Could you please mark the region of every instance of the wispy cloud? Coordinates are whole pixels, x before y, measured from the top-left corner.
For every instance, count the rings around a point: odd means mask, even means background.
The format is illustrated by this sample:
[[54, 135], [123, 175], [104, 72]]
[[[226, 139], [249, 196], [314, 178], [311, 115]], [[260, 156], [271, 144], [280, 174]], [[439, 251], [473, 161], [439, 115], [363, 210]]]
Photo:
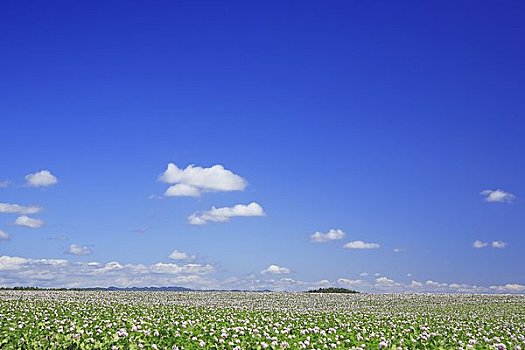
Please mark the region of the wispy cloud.
[[54, 185], [58, 183], [57, 177], [52, 174], [49, 170], [42, 170], [25, 176], [26, 182], [27, 185], [33, 187], [45, 187]]
[[16, 204], [6, 203], [0, 203], [0, 213], [7, 213], [24, 214], [22, 215], [29, 214], [35, 214], [41, 211], [43, 207], [35, 206], [24, 206]]
[[343, 278], [340, 278], [336, 281], [340, 284], [346, 286], [357, 286], [366, 284], [366, 282], [364, 280], [358, 279], [355, 280]]
[[10, 181], [6, 180], [0, 180], [0, 188], [5, 188], [9, 186], [10, 185]]
[[489, 245], [487, 244], [489, 243], [480, 240], [475, 240], [472, 245], [472, 247], [478, 249], [483, 248]]
[[247, 184], [246, 180], [231, 171], [226, 169], [221, 165], [214, 165], [208, 168], [190, 165], [183, 170], [173, 163], [169, 163], [166, 170], [159, 178], [159, 180], [172, 185], [164, 193], [165, 196], [183, 196], [198, 197], [204, 192], [231, 191], [239, 191], [244, 190]]
[[39, 219], [32, 218], [25, 215], [21, 216], [20, 216], [15, 220], [14, 225], [23, 226], [31, 228], [39, 228], [43, 226], [44, 226], [45, 222], [43, 220]]
[[314, 242], [319, 243], [342, 239], [345, 235], [345, 232], [339, 229], [330, 229], [328, 232], [324, 233], [318, 231], [311, 235], [311, 241]]
[[10, 235], [6, 232], [0, 229], [0, 241], [2, 240], [7, 241], [5, 240], [10, 240]]
[[490, 202], [510, 203], [513, 202], [516, 197], [512, 194], [499, 189], [495, 189], [497, 190], [484, 190], [480, 192], [481, 195], [485, 197], [485, 201]]
[[475, 240], [472, 245], [473, 248], [479, 249], [487, 247], [490, 245], [490, 247], [498, 249], [502, 249], [506, 247], [508, 243], [500, 240], [491, 241], [493, 242], [490, 243], [479, 240]]
[[344, 245], [343, 247], [349, 249], [375, 249], [380, 248], [380, 245], [377, 243], [372, 243], [364, 242], [360, 240], [356, 240], [356, 241], [349, 242]]
[[149, 228], [147, 227], [139, 227], [137, 228], [131, 229], [131, 232], [143, 234], [147, 232]]
[[250, 217], [265, 216], [264, 209], [257, 203], [253, 202], [247, 205], [239, 204], [232, 207], [224, 207], [220, 208], [212, 207], [212, 209], [208, 211], [194, 213], [188, 217], [189, 223], [193, 225], [203, 225], [209, 222], [225, 222], [229, 220], [234, 217]]
[[212, 265], [206, 264], [197, 264], [191, 263], [183, 265], [179, 265], [172, 263], [158, 263], [151, 266], [150, 270], [155, 273], [176, 274], [187, 274], [204, 275], [212, 273], [216, 270]]

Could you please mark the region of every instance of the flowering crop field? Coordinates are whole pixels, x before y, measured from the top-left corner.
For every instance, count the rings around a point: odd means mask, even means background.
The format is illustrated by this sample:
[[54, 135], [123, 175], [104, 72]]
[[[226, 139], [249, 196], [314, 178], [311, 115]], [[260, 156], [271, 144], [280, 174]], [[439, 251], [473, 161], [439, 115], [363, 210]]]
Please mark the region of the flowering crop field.
[[7, 349], [222, 349], [491, 349], [525, 349], [525, 295], [507, 295], [341, 294], [214, 292], [146, 292], [33, 291], [0, 291], [0, 349]]

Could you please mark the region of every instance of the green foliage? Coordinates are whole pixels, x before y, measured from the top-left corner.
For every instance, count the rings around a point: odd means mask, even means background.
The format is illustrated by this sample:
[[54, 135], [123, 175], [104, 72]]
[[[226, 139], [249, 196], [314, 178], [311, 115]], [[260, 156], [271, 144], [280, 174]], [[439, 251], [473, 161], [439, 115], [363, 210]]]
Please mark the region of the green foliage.
[[170, 350], [215, 349], [245, 350], [258, 349], [439, 349], [521, 349], [525, 340], [525, 296], [453, 295], [398, 295], [291, 293], [161, 292], [84, 291], [0, 291], [0, 350], [25, 349], [29, 350], [162, 349]]

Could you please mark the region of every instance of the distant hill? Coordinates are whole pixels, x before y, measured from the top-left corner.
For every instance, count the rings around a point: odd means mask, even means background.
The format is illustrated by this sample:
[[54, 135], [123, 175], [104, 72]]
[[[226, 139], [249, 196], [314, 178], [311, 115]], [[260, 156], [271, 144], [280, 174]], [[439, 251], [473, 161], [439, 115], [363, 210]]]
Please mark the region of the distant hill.
[[314, 290], [308, 290], [307, 293], [339, 293], [354, 294], [361, 293], [357, 291], [344, 288], [338, 288], [330, 287], [328, 288], [321, 288]]

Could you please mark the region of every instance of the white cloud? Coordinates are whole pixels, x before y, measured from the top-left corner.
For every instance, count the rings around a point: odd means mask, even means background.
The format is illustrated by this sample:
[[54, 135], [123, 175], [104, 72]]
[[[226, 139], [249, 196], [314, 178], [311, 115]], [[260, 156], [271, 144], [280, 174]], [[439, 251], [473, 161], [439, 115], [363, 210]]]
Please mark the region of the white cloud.
[[485, 196], [485, 201], [490, 202], [503, 202], [510, 203], [515, 199], [515, 195], [512, 194], [499, 189], [495, 190], [484, 190], [479, 193], [484, 196]]
[[425, 283], [425, 285], [429, 287], [440, 288], [448, 287], [450, 286], [446, 283], [443, 283], [435, 282], [431, 280], [427, 280]]
[[345, 232], [339, 229], [330, 229], [327, 233], [317, 232], [311, 235], [311, 240], [314, 242], [318, 243], [342, 239], [345, 235]]
[[58, 181], [58, 180], [50, 171], [46, 170], [41, 170], [41, 171], [34, 173], [26, 175], [25, 177], [27, 185], [33, 187], [45, 187], [49, 186], [54, 185], [59, 182]]
[[188, 218], [189, 223], [193, 225], [203, 225], [209, 222], [224, 222], [228, 221], [233, 217], [244, 217], [265, 216], [264, 209], [257, 203], [253, 202], [247, 205], [238, 204], [233, 207], [224, 207], [220, 208], [212, 207], [212, 209], [208, 211], [202, 212], [198, 212], [191, 215]]
[[501, 241], [497, 240], [499, 241], [493, 241], [491, 244], [491, 245], [493, 248], [502, 249], [506, 247], [508, 243]]
[[419, 288], [423, 287], [423, 283], [416, 281], [413, 280], [408, 286], [412, 288]]
[[283, 267], [273, 264], [272, 263], [269, 267], [264, 270], [261, 271], [262, 274], [267, 274], [265, 273], [274, 274], [288, 274], [291, 272], [289, 268]]
[[190, 196], [194, 197], [198, 196], [203, 192], [230, 191], [240, 191], [244, 190], [247, 184], [246, 180], [240, 176], [235, 174], [231, 171], [226, 169], [221, 165], [216, 165], [206, 168], [190, 165], [184, 169], [179, 168], [173, 163], [169, 163], [166, 170], [159, 178], [159, 180], [172, 185], [165, 191], [165, 196]]
[[10, 240], [10, 237], [8, 233], [0, 229], [0, 241], [2, 240], [6, 241], [4, 240]]
[[31, 228], [39, 228], [43, 226], [45, 224], [43, 220], [31, 218], [27, 216], [23, 215], [24, 216], [20, 216], [15, 220], [14, 224], [19, 226], [23, 226]]
[[24, 258], [19, 257], [1, 256], [0, 257], [0, 270], [17, 270], [21, 268], [22, 266], [28, 262], [28, 260]]
[[322, 280], [318, 281], [304, 281], [288, 278], [287, 274], [291, 270], [275, 265], [271, 266], [264, 271], [271, 270], [275, 273], [268, 273], [267, 278], [261, 278], [260, 273], [244, 277], [228, 277], [224, 279], [213, 278], [214, 266], [207, 264], [172, 264], [158, 263], [150, 265], [140, 264], [122, 264], [116, 261], [106, 263], [96, 262], [74, 262], [62, 259], [35, 259], [10, 256], [0, 256], [1, 285], [8, 287], [18, 286], [61, 287], [70, 288], [115, 286], [119, 287], [170, 286], [180, 286], [199, 289], [283, 290], [288, 291], [303, 291], [324, 286], [336, 286], [349, 287], [363, 292], [404, 293], [525, 293], [525, 285], [516, 283], [488, 286], [479, 286], [460, 283], [452, 283], [436, 282], [429, 280], [425, 282], [413, 281], [409, 283], [402, 283], [386, 277], [378, 277], [374, 281], [356, 280], [341, 278], [335, 281]]
[[[507, 243], [503, 241], [497, 240], [491, 242], [490, 245], [492, 248], [501, 249], [505, 248], [507, 245]], [[479, 240], [475, 240], [472, 246], [477, 249], [483, 248], [489, 246], [489, 243]]]
[[404, 252], [406, 250], [403, 248], [395, 248], [394, 247], [393, 252], [398, 253]]
[[11, 181], [5, 180], [1, 180], [0, 183], [0, 188], [4, 188], [9, 186], [10, 182]]
[[368, 276], [369, 274], [366, 272], [362, 272], [362, 274], [361, 272], [359, 276], [364, 277]]
[[512, 283], [514, 284], [507, 284], [503, 286], [490, 286], [490, 289], [499, 292], [508, 293], [525, 292], [525, 285], [518, 284]]
[[182, 266], [182, 273], [196, 275], [206, 275], [215, 272], [215, 268], [212, 265], [208, 264], [201, 264], [189, 263], [191, 264], [186, 264]]
[[75, 244], [71, 244], [68, 249], [67, 253], [74, 255], [88, 255], [92, 253], [91, 249], [87, 246], [83, 246]]
[[344, 245], [344, 248], [351, 249], [376, 249], [380, 247], [381, 246], [377, 243], [369, 243], [358, 240], [356, 241], [349, 242]]
[[393, 280], [386, 277], [380, 277], [375, 280], [376, 285], [379, 286], [384, 287], [388, 287], [399, 286], [400, 284]]
[[195, 259], [196, 257], [195, 255], [191, 255], [185, 252], [175, 250], [169, 255], [169, 259], [176, 260], [186, 260], [190, 261]]
[[170, 263], [158, 263], [152, 266], [152, 272], [159, 273], [178, 274], [182, 272], [182, 267], [176, 264]]
[[215, 271], [213, 266], [208, 264], [185, 264], [181, 265], [160, 263], [151, 265], [137, 264], [121, 264], [115, 261], [109, 262], [105, 264], [97, 262], [71, 262], [61, 259], [29, 259], [18, 257], [0, 256], [0, 271], [2, 271], [2, 285], [8, 286], [27, 285], [34, 285], [44, 287], [91, 287], [100, 286], [105, 287], [113, 285], [121, 287], [136, 286], [168, 286], [187, 285], [192, 288], [211, 284], [213, 280], [207, 276]]
[[478, 249], [486, 247], [488, 244], [489, 243], [479, 240], [475, 240], [472, 245], [472, 247]]
[[24, 214], [22, 215], [29, 214], [34, 214], [39, 212], [43, 209], [42, 208], [38, 206], [22, 206], [17, 204], [5, 203], [0, 203], [0, 213], [7, 213]]
[[167, 196], [182, 196], [195, 197], [199, 197], [201, 193], [200, 193], [199, 189], [196, 188], [189, 185], [183, 184], [178, 184], [171, 186], [165, 191], [164, 195]]
[[343, 285], [351, 286], [355, 286], [364, 285], [366, 282], [360, 279], [354, 280], [344, 278], [340, 278], [336, 281], [340, 284]]
[[38, 259], [34, 261], [36, 262], [43, 265], [62, 266], [69, 264], [69, 263], [67, 260], [63, 259]]

